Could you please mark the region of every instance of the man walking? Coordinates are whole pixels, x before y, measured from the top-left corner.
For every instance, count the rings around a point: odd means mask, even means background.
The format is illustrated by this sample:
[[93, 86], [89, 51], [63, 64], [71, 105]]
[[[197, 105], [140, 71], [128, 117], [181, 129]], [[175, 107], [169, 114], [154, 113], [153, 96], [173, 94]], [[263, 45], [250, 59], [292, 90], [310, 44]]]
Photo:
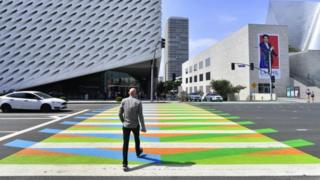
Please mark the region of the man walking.
[[131, 88], [129, 92], [130, 97], [123, 100], [120, 107], [119, 114], [120, 119], [123, 124], [123, 168], [124, 172], [129, 170], [128, 165], [128, 151], [129, 147], [130, 133], [133, 132], [135, 141], [135, 145], [136, 153], [137, 157], [141, 157], [143, 150], [140, 146], [140, 126], [142, 132], [147, 132], [145, 126], [143, 113], [142, 104], [138, 99], [136, 99], [137, 92], [135, 88]]

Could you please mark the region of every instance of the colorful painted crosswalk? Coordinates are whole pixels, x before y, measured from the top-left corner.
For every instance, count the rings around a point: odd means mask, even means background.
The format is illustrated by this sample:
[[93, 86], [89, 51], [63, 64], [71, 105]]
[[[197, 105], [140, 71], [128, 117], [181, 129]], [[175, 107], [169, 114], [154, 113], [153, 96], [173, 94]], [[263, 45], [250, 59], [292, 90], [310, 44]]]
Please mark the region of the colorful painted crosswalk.
[[[289, 140], [284, 142], [280, 142], [268, 137], [268, 133], [276, 133], [277, 131], [273, 129], [252, 129], [248, 128], [253, 122], [242, 120], [237, 116], [233, 116], [227, 113], [212, 109], [204, 109], [187, 104], [177, 103], [168, 103], [166, 104], [148, 104], [144, 105], [144, 111], [146, 122], [148, 129], [148, 133], [141, 135], [142, 143], [146, 155], [140, 159], [135, 156], [133, 138], [131, 140], [129, 158], [130, 164], [143, 164], [147, 163], [164, 164], [186, 164], [211, 165], [272, 164], [316, 164], [320, 163], [320, 159], [306, 153], [296, 148], [313, 145], [312, 143], [304, 140]], [[104, 164], [117, 165], [121, 163], [122, 159], [122, 133], [120, 120], [117, 116], [118, 111], [118, 107], [106, 110], [104, 109], [93, 110], [66, 120], [59, 125], [69, 127], [64, 129], [53, 129], [47, 128], [41, 129], [38, 133], [50, 134], [50, 137], [40, 142], [35, 142], [21, 139], [17, 139], [7, 143], [6, 146], [20, 149], [20, 151], [5, 158], [0, 160], [0, 164]]]

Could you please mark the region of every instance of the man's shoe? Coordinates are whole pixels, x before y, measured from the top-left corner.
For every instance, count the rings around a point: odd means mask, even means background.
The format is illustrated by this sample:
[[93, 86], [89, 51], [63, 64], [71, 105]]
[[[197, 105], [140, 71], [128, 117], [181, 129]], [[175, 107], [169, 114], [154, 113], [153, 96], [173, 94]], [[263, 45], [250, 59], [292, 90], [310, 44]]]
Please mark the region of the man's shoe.
[[141, 148], [139, 152], [137, 152], [137, 157], [140, 158], [143, 153], [143, 149]]
[[129, 171], [129, 167], [127, 166], [123, 166], [123, 170], [124, 172], [128, 172]]

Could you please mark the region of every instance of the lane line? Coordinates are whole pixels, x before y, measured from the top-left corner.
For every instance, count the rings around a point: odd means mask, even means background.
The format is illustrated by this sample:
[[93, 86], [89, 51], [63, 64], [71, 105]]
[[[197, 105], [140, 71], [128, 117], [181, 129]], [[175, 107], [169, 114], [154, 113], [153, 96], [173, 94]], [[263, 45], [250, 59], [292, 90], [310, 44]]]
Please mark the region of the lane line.
[[72, 114], [66, 116], [61, 118], [57, 119], [47, 122], [31, 127], [24, 130], [13, 133], [2, 137], [0, 137], [0, 142], [11, 138], [28, 132], [32, 131], [36, 129], [41, 128], [46, 126], [60, 121], [71, 117], [74, 116], [84, 113], [88, 111], [88, 109], [85, 109], [85, 110]]
[[13, 133], [18, 131], [0, 131], [0, 133]]
[[33, 177], [40, 176], [73, 176], [96, 177], [98, 176], [103, 177], [111, 176], [112, 177], [116, 176], [129, 177], [137, 176], [150, 177], [162, 176], [167, 177], [180, 176], [184, 177], [191, 176], [199, 176], [203, 177], [207, 176], [226, 177], [267, 177], [274, 176], [272, 177], [287, 176], [291, 177], [300, 176], [320, 176], [320, 164], [306, 165], [293, 165], [291, 164], [285, 165], [212, 165], [190, 165], [186, 164], [185, 166], [167, 166], [163, 165], [150, 166], [146, 166], [141, 169], [141, 165], [130, 166], [135, 170], [124, 173], [120, 165], [91, 165], [87, 166], [81, 165], [65, 165], [61, 166], [53, 165], [0, 165], [0, 176], [8, 176], [12, 177], [17, 176], [29, 176]]
[[0, 118], [0, 120], [44, 120], [53, 119], [48, 117], [38, 118], [30, 118], [22, 117], [19, 117], [15, 118]]
[[[280, 142], [255, 142], [233, 143], [193, 143], [187, 142], [189, 143], [184, 143], [176, 142], [172, 143], [164, 142], [166, 143], [160, 142], [143, 142], [142, 145], [145, 148], [153, 148], [157, 149], [162, 148], [170, 149], [179, 148], [208, 148], [212, 149], [219, 148], [289, 148], [290, 146]], [[35, 149], [61, 149], [59, 148], [85, 149], [90, 148], [88, 149], [105, 148], [122, 148], [123, 144], [124, 143], [95, 143], [91, 142], [77, 143], [41, 143], [41, 142], [33, 145], [28, 148]], [[133, 148], [134, 144], [135, 143], [131, 143], [130, 144]]]
[[0, 117], [5, 116], [24, 116], [22, 117], [29, 116], [64, 116], [69, 115], [69, 113], [65, 114], [57, 114], [59, 113], [55, 114], [53, 113], [49, 114], [45, 114], [31, 113], [20, 113], [12, 114], [6, 113], [8, 114], [0, 114]]

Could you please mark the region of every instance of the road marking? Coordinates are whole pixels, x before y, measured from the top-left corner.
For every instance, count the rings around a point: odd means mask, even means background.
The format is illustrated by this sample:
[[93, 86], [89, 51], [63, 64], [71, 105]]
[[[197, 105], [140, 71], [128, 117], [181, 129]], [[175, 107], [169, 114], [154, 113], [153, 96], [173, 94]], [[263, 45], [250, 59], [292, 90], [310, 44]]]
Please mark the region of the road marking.
[[0, 176], [29, 176], [33, 177], [38, 176], [82, 176], [89, 177], [98, 176], [102, 177], [113, 176], [138, 176], [151, 177], [162, 176], [166, 177], [181, 176], [185, 177], [190, 176], [200, 176], [235, 177], [254, 177], [261, 176], [259, 177], [280, 176], [320, 176], [320, 165], [268, 165], [199, 165], [185, 164], [187, 165], [173, 166], [160, 165], [148, 166], [142, 165], [129, 166], [134, 170], [124, 173], [120, 165], [92, 165], [88, 166], [80, 165], [65, 165], [61, 166], [53, 165], [0, 165]]
[[[258, 132], [251, 130], [187, 130], [189, 131], [183, 130], [151, 130], [147, 132], [149, 133], [147, 134], [255, 134]], [[121, 134], [123, 133], [122, 130], [66, 130], [59, 133], [60, 134]]]
[[13, 133], [18, 131], [0, 131], [0, 133], [5, 133], [3, 134], [8, 133]]
[[[164, 123], [151, 122], [147, 122], [146, 125], [150, 125], [161, 126], [161, 125], [166, 126], [171, 126], [169, 125], [175, 126], [175, 125], [179, 126], [180, 125], [185, 126], [204, 125], [213, 125], [211, 126], [220, 125], [238, 125], [237, 123], [231, 122], [223, 122], [213, 123], [207, 122], [199, 123], [195, 122], [183, 123], [177, 123], [173, 122], [173, 123], [168, 122]], [[74, 122], [77, 123], [74, 125], [87, 126], [100, 126], [117, 125], [122, 125], [122, 123], [98, 123], [100, 122], [94, 123], [96, 122], [91, 123], [81, 122], [83, 123], [78, 123]]]
[[[185, 143], [175, 142], [173, 143], [145, 142], [141, 144], [145, 148], [165, 148], [169, 149], [180, 148], [209, 148], [213, 149], [218, 148], [287, 148], [291, 146], [289, 146], [283, 143], [279, 142], [256, 142], [234, 143]], [[95, 143], [91, 142], [79, 143], [44, 143], [40, 142], [42, 143], [37, 143], [29, 147], [29, 148], [34, 149], [47, 149], [66, 148], [79, 149], [77, 148], [83, 149], [90, 148], [88, 149], [97, 148], [122, 148], [123, 144], [124, 143]], [[131, 146], [134, 146], [134, 143], [130, 143]]]
[[29, 116], [65, 116], [70, 114], [48, 114], [32, 113], [17, 113], [13, 114], [7, 113], [5, 114], [0, 114], [0, 117], [5, 116], [24, 116], [22, 117]]
[[[171, 119], [178, 120], [183, 120], [187, 119], [192, 120], [222, 120], [226, 119], [225, 117], [217, 116], [209, 116], [207, 117], [145, 117], [145, 120], [173, 120]], [[78, 119], [82, 119], [97, 120], [120, 120], [119, 117], [81, 117]]]
[[13, 133], [2, 137], [0, 137], [0, 142], [11, 138], [17, 136], [34, 130], [51, 124], [55, 123], [68, 118], [74, 116], [81, 114], [88, 111], [88, 109], [72, 114], [68, 115], [64, 117], [57, 119], [47, 122], [44, 123], [39, 125], [34, 126], [24, 130]]
[[48, 120], [53, 118], [44, 117], [42, 118], [33, 118], [19, 117], [20, 118], [16, 117], [18, 118], [0, 118], [0, 120]]
[[[221, 114], [213, 115], [209, 113], [196, 113], [198, 114], [189, 113], [181, 114], [177, 113], [167, 114], [169, 113], [164, 114], [160, 114], [148, 113], [144, 113], [144, 116], [174, 116], [172, 117], [181, 116], [186, 116], [190, 115], [195, 116], [213, 116], [226, 115], [230, 115], [226, 113]], [[88, 115], [101, 116], [116, 116], [117, 118], [118, 114], [112, 113], [104, 113], [93, 115], [95, 114], [89, 114], [88, 112]], [[86, 113], [85, 115], [87, 115]]]
[[298, 132], [304, 132], [309, 131], [309, 129], [297, 129]]

